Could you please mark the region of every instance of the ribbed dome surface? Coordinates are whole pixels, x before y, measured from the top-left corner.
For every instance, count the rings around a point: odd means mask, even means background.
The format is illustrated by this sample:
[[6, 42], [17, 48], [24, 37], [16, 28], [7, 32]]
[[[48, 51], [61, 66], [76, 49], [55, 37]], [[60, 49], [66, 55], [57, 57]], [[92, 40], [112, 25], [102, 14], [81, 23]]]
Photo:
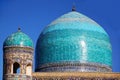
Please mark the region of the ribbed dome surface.
[[14, 46], [25, 47], [29, 47], [33, 48], [33, 42], [32, 41], [27, 35], [20, 31], [19, 31], [15, 33], [14, 33], [7, 37], [5, 41], [4, 42], [3, 47], [9, 47]]
[[[111, 53], [112, 55], [111, 45], [109, 41], [109, 37], [102, 27], [96, 23], [96, 22], [80, 13], [76, 12], [77, 11], [73, 11], [66, 14], [65, 14], [54, 21], [43, 30], [38, 39], [36, 49], [36, 71], [76, 71], [74, 70], [80, 71], [82, 70], [80, 66], [84, 64], [85, 66], [87, 63], [87, 70], [91, 65], [98, 66], [102, 66], [100, 67], [106, 66], [107, 68], [111, 68], [112, 61], [111, 60]], [[89, 71], [97, 71], [96, 69], [97, 67], [92, 70]], [[104, 70], [102, 71], [108, 71], [106, 70], [100, 69], [98, 71]], [[69, 66], [73, 65], [72, 66], [72, 67]], [[63, 66], [62, 67], [62, 68], [59, 67]], [[55, 68], [52, 68], [53, 66]], [[80, 68], [81, 70], [78, 69]], [[77, 69], [76, 67], [77, 65]], [[49, 68], [50, 66], [51, 68]], [[65, 67], [66, 66], [68, 67]], [[84, 70], [85, 72], [85, 69]]]

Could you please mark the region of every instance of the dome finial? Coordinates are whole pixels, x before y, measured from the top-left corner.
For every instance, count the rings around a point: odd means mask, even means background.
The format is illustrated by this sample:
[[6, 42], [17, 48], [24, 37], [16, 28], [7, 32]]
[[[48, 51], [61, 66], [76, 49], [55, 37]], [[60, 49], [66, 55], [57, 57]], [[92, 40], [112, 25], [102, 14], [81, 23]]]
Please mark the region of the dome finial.
[[75, 3], [74, 4], [73, 2], [72, 11], [76, 11]]
[[22, 28], [18, 27], [18, 31], [21, 31], [21, 29]]

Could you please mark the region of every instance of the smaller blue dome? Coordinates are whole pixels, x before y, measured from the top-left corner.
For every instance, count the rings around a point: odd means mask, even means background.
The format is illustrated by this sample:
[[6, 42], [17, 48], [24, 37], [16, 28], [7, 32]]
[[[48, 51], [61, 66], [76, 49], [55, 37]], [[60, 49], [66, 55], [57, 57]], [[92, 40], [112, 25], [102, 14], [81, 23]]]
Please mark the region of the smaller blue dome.
[[33, 48], [33, 43], [31, 39], [28, 37], [30, 36], [28, 36], [22, 32], [21, 31], [17, 31], [19, 32], [16, 32], [7, 37], [5, 41], [4, 42], [3, 47], [19, 46], [22, 47], [24, 46], [25, 47], [29, 47]]

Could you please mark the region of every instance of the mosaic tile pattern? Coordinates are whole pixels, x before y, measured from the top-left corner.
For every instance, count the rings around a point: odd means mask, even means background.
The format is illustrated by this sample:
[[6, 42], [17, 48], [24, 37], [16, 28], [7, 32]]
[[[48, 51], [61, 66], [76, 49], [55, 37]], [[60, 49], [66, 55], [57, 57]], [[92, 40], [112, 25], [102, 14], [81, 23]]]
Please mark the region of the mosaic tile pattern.
[[111, 45], [109, 39], [109, 37], [102, 27], [96, 23], [96, 22], [85, 16], [77, 12], [69, 12], [51, 23], [51, 24], [46, 27], [41, 34], [38, 39], [36, 49], [36, 68], [45, 64], [51, 64], [55, 62], [63, 62], [68, 61], [66, 62], [72, 61], [76, 61], [82, 63], [92, 63], [104, 65], [111, 67], [112, 63], [111, 64], [112, 60], [111, 56], [112, 52]]
[[13, 35], [8, 36], [4, 42], [4, 46], [3, 44], [4, 47], [10, 46], [8, 47], [13, 46], [19, 46], [24, 47], [22, 46], [28, 47], [32, 47], [33, 49], [33, 42], [32, 41], [27, 35], [20, 31], [17, 32], [12, 34]]

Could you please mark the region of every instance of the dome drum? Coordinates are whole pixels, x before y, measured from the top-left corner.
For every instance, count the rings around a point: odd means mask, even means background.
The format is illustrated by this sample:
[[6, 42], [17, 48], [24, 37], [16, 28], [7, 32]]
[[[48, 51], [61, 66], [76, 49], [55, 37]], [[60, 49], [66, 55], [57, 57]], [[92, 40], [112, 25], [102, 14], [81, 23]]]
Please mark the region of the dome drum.
[[58, 63], [46, 64], [41, 66], [36, 69], [36, 72], [69, 72], [73, 71], [88, 72], [111, 72], [112, 70], [109, 66], [105, 65], [103, 65], [92, 63], [87, 63], [73, 62], [63, 62], [65, 63], [61, 62], [63, 63]]
[[3, 50], [5, 54], [12, 53], [24, 53], [33, 54], [33, 48], [27, 47], [18, 47], [14, 46], [16, 47], [4, 47]]

